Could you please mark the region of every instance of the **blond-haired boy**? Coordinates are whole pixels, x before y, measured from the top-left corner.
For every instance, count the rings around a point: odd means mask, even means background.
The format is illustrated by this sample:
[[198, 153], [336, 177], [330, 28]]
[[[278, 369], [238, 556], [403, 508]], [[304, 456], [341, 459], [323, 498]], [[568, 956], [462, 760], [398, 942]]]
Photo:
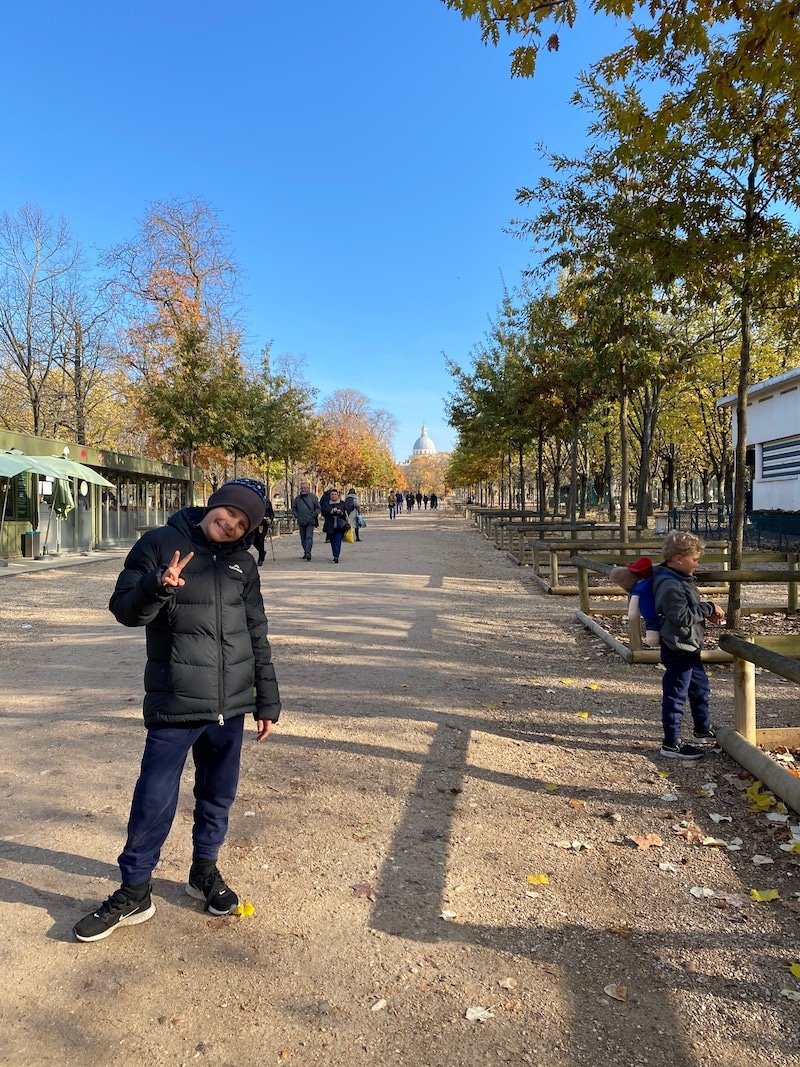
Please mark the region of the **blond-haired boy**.
[[[656, 610], [660, 618], [661, 660], [665, 668], [662, 681], [662, 719], [664, 738], [660, 751], [662, 756], [687, 760], [699, 759], [704, 753], [703, 746], [713, 745], [716, 739], [710, 723], [709, 700], [710, 686], [701, 657], [706, 622], [723, 623], [725, 612], [711, 601], [701, 601], [694, 575], [704, 550], [702, 543], [694, 534], [672, 530], [666, 537], [663, 546], [664, 563], [654, 569], [652, 584]], [[682, 713], [688, 699], [695, 729], [690, 744], [681, 740]]]

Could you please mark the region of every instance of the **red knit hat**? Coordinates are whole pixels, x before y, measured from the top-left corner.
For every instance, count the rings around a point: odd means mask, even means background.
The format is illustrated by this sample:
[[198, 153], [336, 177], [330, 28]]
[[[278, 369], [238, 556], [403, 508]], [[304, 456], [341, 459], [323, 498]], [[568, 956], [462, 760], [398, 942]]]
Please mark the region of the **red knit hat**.
[[652, 560], [648, 557], [642, 557], [626, 567], [630, 572], [642, 579], [650, 577], [653, 572]]

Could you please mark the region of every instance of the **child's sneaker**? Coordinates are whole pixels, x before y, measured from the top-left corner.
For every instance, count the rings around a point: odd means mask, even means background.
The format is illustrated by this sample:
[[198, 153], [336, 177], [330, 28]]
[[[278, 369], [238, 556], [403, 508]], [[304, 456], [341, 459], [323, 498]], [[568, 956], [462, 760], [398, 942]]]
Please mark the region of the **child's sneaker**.
[[239, 899], [237, 895], [226, 883], [214, 863], [206, 864], [199, 864], [193, 863], [189, 875], [185, 890], [188, 895], [195, 899], [204, 901], [206, 909], [210, 914], [219, 916], [228, 914], [239, 905]]
[[717, 741], [715, 733], [711, 727], [705, 730], [701, 730], [695, 729], [691, 740], [694, 745], [716, 745]]
[[90, 942], [100, 940], [109, 936], [120, 926], [136, 925], [144, 922], [155, 914], [155, 907], [151, 900], [151, 885], [147, 883], [143, 886], [132, 887], [123, 885], [93, 912], [86, 916], [76, 924], [73, 931], [77, 940], [83, 942]]
[[663, 743], [659, 754], [664, 757], [676, 758], [686, 760], [694, 760], [700, 758], [704, 755], [704, 750], [693, 746], [684, 742], [679, 742], [673, 745]]

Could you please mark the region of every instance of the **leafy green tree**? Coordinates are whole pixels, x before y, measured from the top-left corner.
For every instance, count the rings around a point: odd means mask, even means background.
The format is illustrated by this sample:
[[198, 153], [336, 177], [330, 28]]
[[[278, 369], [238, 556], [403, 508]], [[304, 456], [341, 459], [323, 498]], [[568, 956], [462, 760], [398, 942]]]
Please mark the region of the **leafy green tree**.
[[157, 427], [163, 439], [182, 454], [190, 472], [190, 497], [193, 493], [195, 456], [198, 446], [214, 444], [224, 439], [236, 414], [236, 395], [230, 384], [238, 378], [237, 359], [233, 354], [221, 360], [202, 327], [191, 325], [176, 332], [175, 345], [159, 372], [153, 372], [140, 388], [139, 401]]

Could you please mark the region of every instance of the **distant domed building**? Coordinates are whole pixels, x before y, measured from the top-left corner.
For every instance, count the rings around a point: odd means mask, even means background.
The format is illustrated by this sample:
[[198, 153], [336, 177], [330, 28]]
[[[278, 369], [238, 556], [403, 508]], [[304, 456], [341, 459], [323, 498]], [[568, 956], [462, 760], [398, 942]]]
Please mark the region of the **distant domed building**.
[[437, 450], [432, 440], [427, 434], [426, 426], [423, 424], [421, 430], [421, 434], [414, 444], [412, 452], [412, 457], [423, 456], [436, 455]]

